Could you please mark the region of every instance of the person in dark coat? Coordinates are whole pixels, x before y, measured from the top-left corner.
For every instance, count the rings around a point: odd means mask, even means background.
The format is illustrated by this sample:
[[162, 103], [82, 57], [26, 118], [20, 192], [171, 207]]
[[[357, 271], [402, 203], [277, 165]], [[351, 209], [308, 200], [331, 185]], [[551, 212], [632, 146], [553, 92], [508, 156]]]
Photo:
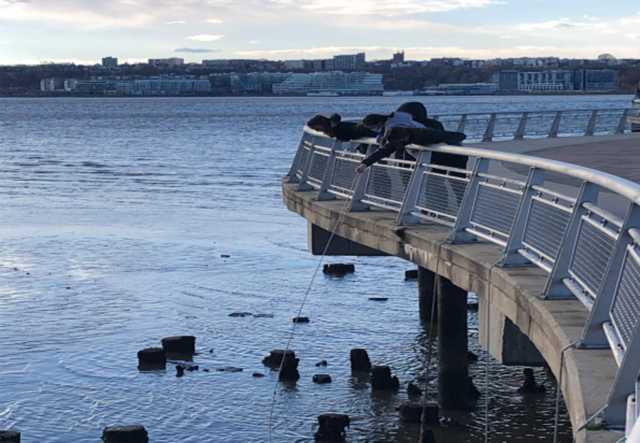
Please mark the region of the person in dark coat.
[[335, 138], [343, 142], [365, 138], [373, 137], [377, 136], [377, 133], [365, 127], [359, 122], [344, 122], [339, 114], [334, 113], [329, 116], [320, 114], [316, 115], [307, 122], [307, 127], [323, 133], [330, 137]]
[[[365, 117], [362, 124], [369, 129], [383, 133], [379, 138], [380, 148], [363, 160], [357, 170], [362, 173], [365, 168], [384, 158], [394, 155], [396, 159], [415, 160], [413, 156], [407, 153], [405, 148], [408, 144], [427, 145], [439, 143], [445, 143], [459, 145], [465, 138], [464, 134], [446, 131], [439, 121], [428, 118], [426, 108], [420, 102], [409, 102], [402, 105], [393, 113], [389, 115], [379, 114], [371, 114]], [[460, 168], [466, 167], [467, 157], [463, 156], [433, 152], [432, 157], [433, 163]]]
[[[408, 102], [401, 105], [396, 112], [405, 112], [411, 114], [414, 119], [422, 124], [427, 128], [431, 128], [436, 130], [445, 131], [444, 126], [437, 120], [428, 118], [428, 113], [426, 107], [420, 102]], [[432, 152], [431, 162], [445, 166], [453, 167], [461, 169], [465, 169], [469, 158], [466, 156], [450, 154], [444, 153]], [[460, 145], [461, 141], [456, 143], [455, 140], [451, 140], [447, 144], [456, 145]], [[423, 144], [414, 141], [415, 144]]]

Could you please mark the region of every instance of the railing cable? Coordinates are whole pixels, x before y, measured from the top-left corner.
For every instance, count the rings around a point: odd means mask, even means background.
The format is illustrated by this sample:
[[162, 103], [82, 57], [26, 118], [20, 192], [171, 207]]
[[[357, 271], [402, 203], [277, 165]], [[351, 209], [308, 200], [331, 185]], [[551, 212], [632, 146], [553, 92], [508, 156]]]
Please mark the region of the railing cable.
[[[323, 264], [325, 257], [334, 238], [338, 227], [344, 218], [350, 203], [350, 199], [346, 199], [344, 207], [340, 210], [339, 215], [330, 232], [330, 235], [323, 249], [306, 290], [304, 294], [296, 316], [300, 317], [308, 300], [311, 291], [318, 274]], [[272, 443], [273, 415], [278, 389], [279, 380], [276, 380], [273, 391], [268, 420], [268, 442]], [[283, 368], [287, 352], [290, 348], [294, 338], [296, 329], [297, 323], [293, 322], [284, 352], [279, 367], [279, 373]], [[351, 185], [351, 189], [354, 189], [358, 181], [364, 175], [360, 174], [356, 174]]]
[[558, 441], [559, 418], [560, 402], [560, 397], [562, 385], [565, 356], [565, 352], [570, 349], [576, 346], [578, 342], [577, 341], [571, 343], [563, 348], [561, 351], [560, 366], [557, 385], [556, 388], [555, 409], [554, 418], [554, 426], [553, 443], [557, 443]]

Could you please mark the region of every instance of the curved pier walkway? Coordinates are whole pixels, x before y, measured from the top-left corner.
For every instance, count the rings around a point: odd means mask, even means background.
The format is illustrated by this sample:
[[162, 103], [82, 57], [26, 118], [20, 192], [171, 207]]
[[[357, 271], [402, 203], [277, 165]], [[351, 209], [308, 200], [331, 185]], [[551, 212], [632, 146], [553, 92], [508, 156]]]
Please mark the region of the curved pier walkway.
[[[307, 219], [310, 227], [310, 249], [317, 254], [327, 242], [328, 234], [335, 226], [336, 238], [327, 255], [393, 255], [415, 263], [426, 273], [432, 273], [461, 289], [479, 294], [481, 343], [501, 362], [521, 362], [542, 357], [559, 380], [562, 366], [562, 390], [577, 442], [615, 442], [632, 431], [638, 415], [635, 405], [636, 380], [640, 371], [640, 214], [640, 159], [640, 134], [524, 140], [472, 144], [465, 147], [416, 147], [417, 162], [388, 160], [370, 169], [357, 181], [352, 171], [363, 156], [353, 151], [357, 143], [341, 143], [306, 128], [290, 173], [281, 186], [286, 207]], [[457, 154], [468, 152], [471, 159], [466, 170], [432, 167], [429, 153], [435, 150]], [[607, 423], [594, 429], [586, 424], [596, 414]], [[437, 302], [446, 302], [446, 294], [440, 294]]]

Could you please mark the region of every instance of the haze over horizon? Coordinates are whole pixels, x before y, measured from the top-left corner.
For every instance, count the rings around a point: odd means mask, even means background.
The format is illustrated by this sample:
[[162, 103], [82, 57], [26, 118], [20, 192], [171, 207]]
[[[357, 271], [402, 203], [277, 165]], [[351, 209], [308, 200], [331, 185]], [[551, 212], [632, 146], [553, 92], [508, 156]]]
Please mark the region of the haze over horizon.
[[603, 53], [610, 53], [619, 58], [640, 58], [640, 6], [636, 0], [620, 0], [613, 3], [590, 0], [569, 0], [561, 2], [548, 0], [272, 0], [122, 0], [106, 2], [90, 0], [0, 0], [0, 64], [35, 64], [43, 62], [71, 62], [94, 65], [102, 56], [116, 56], [123, 62], [145, 61], [149, 58], [180, 57], [191, 63], [210, 58], [265, 58], [274, 59], [323, 58], [339, 53], [366, 51], [368, 59], [389, 58], [395, 50], [405, 50], [407, 59], [425, 59], [436, 57], [489, 58], [528, 56], [554, 56], [572, 58], [594, 58]]

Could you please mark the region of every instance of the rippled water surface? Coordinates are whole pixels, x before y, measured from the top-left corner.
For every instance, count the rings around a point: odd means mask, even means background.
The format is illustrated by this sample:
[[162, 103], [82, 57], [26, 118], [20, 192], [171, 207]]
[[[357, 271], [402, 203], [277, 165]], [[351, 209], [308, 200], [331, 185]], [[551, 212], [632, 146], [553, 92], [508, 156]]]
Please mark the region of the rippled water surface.
[[[23, 432], [23, 442], [96, 442], [105, 425], [142, 422], [155, 442], [261, 442], [269, 440], [267, 419], [276, 376], [263, 368], [261, 360], [268, 351], [285, 345], [291, 322], [317, 261], [306, 250], [306, 221], [283, 208], [279, 181], [289, 168], [304, 120], [319, 111], [336, 111], [348, 117], [392, 109], [403, 100], [396, 98], [336, 99], [235, 99], [0, 99], [0, 348], [4, 351], [0, 368], [0, 428], [15, 427]], [[412, 265], [395, 258], [355, 258], [357, 273], [342, 279], [318, 278], [305, 311], [312, 323], [299, 326], [293, 345], [301, 360], [301, 379], [295, 387], [278, 387], [273, 424], [273, 442], [310, 441], [316, 416], [327, 411], [347, 412], [353, 418], [348, 441], [417, 441], [417, 428], [398, 422], [396, 408], [406, 397], [405, 384], [424, 374], [427, 340], [418, 318], [416, 284], [403, 281], [403, 272]], [[490, 377], [491, 411], [491, 441], [548, 441], [553, 430], [553, 383], [541, 369], [535, 372], [548, 389], [546, 395], [528, 399], [516, 393], [522, 369], [492, 365]], [[629, 97], [534, 98], [428, 98], [429, 108], [436, 113], [625, 107]], [[171, 366], [166, 373], [137, 373], [136, 351], [159, 344], [160, 337], [179, 334], [195, 335], [200, 353], [195, 359], [202, 370], [177, 379]], [[386, 397], [372, 396], [367, 384], [350, 376], [348, 351], [354, 347], [366, 347], [375, 363], [390, 365], [403, 383], [399, 394]], [[441, 434], [440, 442], [483, 441], [484, 413], [482, 407]], [[310, 381], [319, 360], [328, 359], [333, 384], [320, 386]], [[273, 314], [273, 318], [229, 318], [233, 311]], [[484, 391], [484, 363], [471, 366], [478, 387]], [[476, 317], [471, 313], [471, 347], [485, 359], [477, 344]], [[563, 410], [561, 436], [571, 442], [569, 421]], [[386, 304], [367, 301], [370, 295], [390, 297]], [[245, 369], [236, 373], [214, 371], [227, 365]], [[266, 372], [266, 378], [252, 378], [254, 371]]]

